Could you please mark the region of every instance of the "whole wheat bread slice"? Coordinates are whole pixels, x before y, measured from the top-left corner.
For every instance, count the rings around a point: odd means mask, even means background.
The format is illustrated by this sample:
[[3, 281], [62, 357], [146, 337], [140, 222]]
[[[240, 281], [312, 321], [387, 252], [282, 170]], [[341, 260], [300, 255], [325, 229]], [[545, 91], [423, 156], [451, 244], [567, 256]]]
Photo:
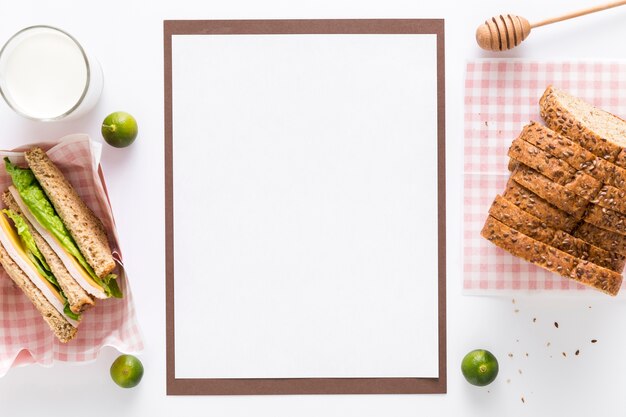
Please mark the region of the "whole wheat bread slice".
[[584, 218], [585, 221], [602, 229], [614, 232], [626, 236], [626, 215], [620, 213], [606, 208], [591, 204], [588, 209]]
[[626, 236], [611, 231], [605, 230], [589, 223], [585, 222], [581, 222], [579, 226], [574, 230], [573, 235], [598, 247], [600, 247], [610, 252], [614, 252], [626, 256]]
[[511, 178], [520, 185], [538, 195], [553, 205], [579, 219], [583, 217], [586, 208], [588, 204], [587, 200], [561, 185], [552, 181], [548, 178], [534, 170], [518, 162], [512, 173]]
[[76, 281], [67, 270], [62, 261], [42, 236], [32, 225], [23, 214], [19, 206], [9, 191], [5, 191], [1, 197], [8, 208], [22, 217], [35, 241], [37, 247], [48, 264], [52, 273], [56, 279], [68, 300], [71, 311], [78, 314], [90, 307], [94, 305], [94, 300]]
[[523, 187], [511, 179], [509, 179], [503, 194], [504, 198], [514, 204], [520, 209], [533, 215], [538, 218], [542, 219], [547, 225], [555, 229], [567, 231], [571, 231], [575, 229], [579, 221], [569, 214], [559, 209], [534, 193]]
[[595, 199], [602, 186], [601, 182], [584, 172], [576, 170], [566, 162], [535, 146], [519, 137], [513, 141], [507, 156], [533, 169], [546, 177], [579, 195], [587, 200]]
[[61, 342], [66, 343], [75, 337], [77, 330], [67, 321], [63, 315], [56, 310], [52, 304], [48, 301], [40, 290], [32, 283], [28, 277], [11, 258], [1, 243], [0, 245], [0, 263], [8, 275], [30, 300], [41, 315], [55, 335]]
[[547, 127], [535, 122], [532, 122], [525, 126], [519, 138], [566, 162], [575, 169], [581, 171], [585, 172], [595, 178], [602, 183], [621, 189], [626, 189], [626, 169], [599, 157], [583, 148], [577, 143], [553, 131]]
[[494, 200], [489, 210], [489, 214], [502, 223], [536, 240], [558, 249], [580, 259], [587, 260], [605, 268], [622, 273], [626, 260], [624, 256], [602, 249], [560, 230], [553, 229], [540, 219], [520, 209], [512, 203], [498, 195]]
[[82, 200], [72, 186], [43, 150], [36, 147], [25, 152], [25, 157], [31, 170], [41, 185], [56, 211], [71, 234], [83, 255], [98, 277], [103, 278], [115, 269], [115, 264], [108, 241], [106, 232], [102, 223]]
[[584, 148], [602, 158], [612, 162], [620, 163], [618, 156], [626, 145], [626, 121], [610, 113], [600, 109], [587, 102], [553, 86], [548, 86], [540, 100], [540, 112], [542, 117], [551, 129], [564, 135], [577, 142]]
[[500, 222], [493, 217], [489, 215], [481, 232], [482, 236], [497, 246], [515, 256], [523, 259], [550, 271], [572, 279], [580, 283], [602, 291], [613, 296], [618, 293], [622, 280], [622, 275], [584, 260], [577, 258], [544, 243], [538, 241]]

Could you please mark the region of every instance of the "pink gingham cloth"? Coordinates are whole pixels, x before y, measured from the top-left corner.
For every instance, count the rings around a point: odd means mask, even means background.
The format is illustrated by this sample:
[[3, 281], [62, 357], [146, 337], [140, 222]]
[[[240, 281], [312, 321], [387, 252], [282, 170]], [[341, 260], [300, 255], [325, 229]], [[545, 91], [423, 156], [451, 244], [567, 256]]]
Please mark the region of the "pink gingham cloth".
[[[122, 299], [97, 300], [95, 307], [84, 313], [75, 338], [67, 344], [60, 343], [28, 299], [0, 267], [0, 377], [6, 374], [11, 367], [31, 363], [51, 366], [55, 361], [70, 362], [82, 362], [96, 359], [102, 347], [111, 346], [125, 353], [137, 353], [143, 349], [142, 337], [136, 318], [130, 287], [121, 265], [122, 261], [113, 217], [105, 190], [104, 180], [99, 174], [99, 156], [95, 154], [96, 145], [92, 143], [87, 135], [73, 135], [61, 139], [58, 143], [39, 144], [66, 176], [86, 203], [104, 223], [114, 255], [120, 265], [118, 282], [124, 295]], [[0, 151], [0, 157], [9, 156], [12, 162], [24, 166], [25, 162], [21, 152]], [[0, 171], [0, 192], [4, 192], [11, 183], [3, 162]]]
[[467, 63], [465, 84], [464, 111], [464, 179], [463, 260], [463, 288], [466, 293], [499, 294], [509, 294], [516, 291], [548, 291], [579, 292], [588, 288], [571, 280], [549, 272], [513, 256], [482, 238], [480, 232], [486, 219], [489, 207], [497, 194], [502, 194], [509, 176], [507, 151], [511, 143], [530, 120], [542, 121], [539, 114], [539, 100], [546, 87], [551, 84], [589, 101], [595, 105], [622, 117], [626, 116], [626, 62], [546, 62], [511, 60], [476, 60]]

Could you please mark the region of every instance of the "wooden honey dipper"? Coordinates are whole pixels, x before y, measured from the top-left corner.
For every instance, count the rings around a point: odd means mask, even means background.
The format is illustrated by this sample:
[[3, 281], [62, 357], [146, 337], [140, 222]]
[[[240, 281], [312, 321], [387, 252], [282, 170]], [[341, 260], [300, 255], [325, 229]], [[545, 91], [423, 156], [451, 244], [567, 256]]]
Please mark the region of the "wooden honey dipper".
[[476, 39], [479, 46], [485, 50], [494, 51], [501, 51], [511, 49], [515, 47], [525, 40], [530, 33], [531, 29], [557, 22], [604, 10], [620, 6], [626, 4], [626, 0], [622, 0], [582, 10], [561, 16], [544, 20], [536, 23], [530, 24], [528, 20], [520, 16], [507, 14], [493, 17], [477, 28], [476, 33]]

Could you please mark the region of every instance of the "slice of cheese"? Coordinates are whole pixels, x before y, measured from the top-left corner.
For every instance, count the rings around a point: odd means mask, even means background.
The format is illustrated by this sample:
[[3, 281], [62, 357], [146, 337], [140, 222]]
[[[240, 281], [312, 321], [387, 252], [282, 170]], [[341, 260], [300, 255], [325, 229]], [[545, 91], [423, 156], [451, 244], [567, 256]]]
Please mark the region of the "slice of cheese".
[[39, 290], [43, 293], [46, 298], [54, 307], [58, 311], [65, 316], [68, 321], [76, 328], [78, 322], [66, 316], [64, 312], [65, 300], [54, 286], [43, 276], [39, 272], [28, 256], [18, 234], [10, 224], [5, 214], [0, 212], [0, 241], [9, 255], [28, 277]]

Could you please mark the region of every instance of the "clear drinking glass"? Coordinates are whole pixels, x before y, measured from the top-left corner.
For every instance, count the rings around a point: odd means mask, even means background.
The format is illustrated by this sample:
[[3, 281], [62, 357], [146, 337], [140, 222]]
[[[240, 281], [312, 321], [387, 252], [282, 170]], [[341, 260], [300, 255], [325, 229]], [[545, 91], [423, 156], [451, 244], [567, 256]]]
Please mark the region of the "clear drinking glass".
[[77, 40], [65, 31], [49, 26], [39, 25], [22, 29], [9, 39], [0, 51], [0, 93], [9, 106], [17, 113], [30, 119], [42, 121], [64, 120], [77, 117], [89, 111], [98, 102], [103, 86], [103, 74], [99, 63], [93, 56], [89, 55]]

